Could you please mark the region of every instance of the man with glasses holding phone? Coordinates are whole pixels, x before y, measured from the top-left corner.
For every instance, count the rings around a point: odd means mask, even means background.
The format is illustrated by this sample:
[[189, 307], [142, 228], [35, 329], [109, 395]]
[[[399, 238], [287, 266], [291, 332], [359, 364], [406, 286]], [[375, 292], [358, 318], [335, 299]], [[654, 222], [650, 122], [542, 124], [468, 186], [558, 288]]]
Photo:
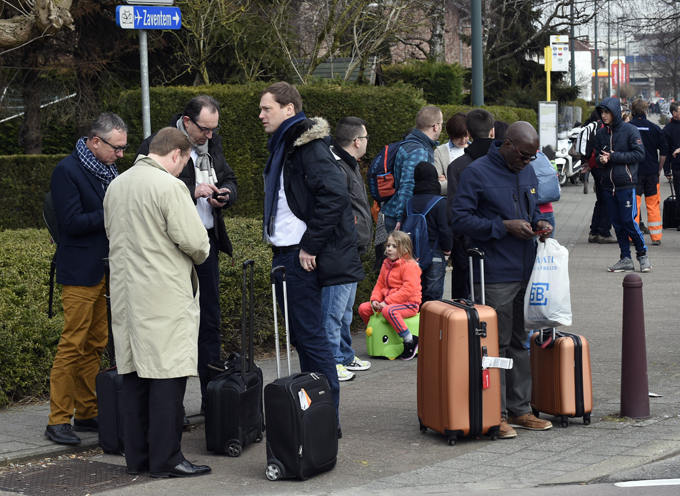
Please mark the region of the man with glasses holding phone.
[[[105, 272], [104, 259], [109, 254], [109, 245], [104, 226], [103, 200], [108, 186], [119, 175], [114, 161], [122, 157], [127, 145], [127, 127], [120, 117], [111, 113], [105, 113], [96, 118], [91, 125], [88, 136], [78, 139], [74, 152], [57, 164], [53, 172], [50, 185], [59, 233], [59, 242], [57, 250], [57, 283], [63, 284], [62, 295], [64, 326], [50, 376], [50, 414], [45, 436], [58, 444], [79, 445], [81, 441], [74, 431], [98, 431], [98, 408], [95, 390], [95, 380], [100, 367], [101, 354], [107, 342], [108, 332], [104, 276]], [[74, 428], [70, 425], [74, 416]]]
[[[504, 140], [496, 140], [491, 144], [488, 154], [472, 162], [461, 174], [451, 209], [452, 228], [454, 232], [470, 237], [470, 246], [485, 252], [485, 292], [486, 304], [494, 308], [498, 317], [500, 356], [514, 359], [513, 368], [501, 373], [501, 422], [499, 438], [506, 439], [518, 436], [513, 427], [535, 430], [545, 430], [553, 427], [549, 421], [536, 418], [531, 411], [531, 372], [529, 356], [523, 346], [527, 338], [527, 332], [524, 328], [523, 309], [526, 289], [533, 268], [536, 251], [534, 239], [537, 235], [542, 242], [551, 235], [552, 227], [548, 221], [540, 218], [537, 190], [538, 180], [532, 167], [527, 167], [536, 157], [539, 141], [537, 133], [531, 124], [521, 121], [508, 126]], [[475, 294], [481, 303], [479, 265], [475, 265]]]
[[[169, 126], [179, 128], [192, 142], [191, 158], [178, 176], [187, 186], [210, 240], [210, 255], [204, 263], [195, 266], [199, 278], [200, 292], [200, 322], [198, 344], [198, 368], [202, 397], [201, 412], [204, 411], [205, 398], [208, 381], [208, 365], [220, 360], [221, 342], [220, 333], [219, 272], [218, 251], [232, 255], [232, 248], [221, 213], [222, 209], [231, 207], [237, 199], [237, 182], [235, 174], [225, 159], [221, 137], [216, 133], [220, 130], [219, 119], [220, 102], [207, 95], [201, 95], [189, 100], [182, 114], [176, 114], [171, 118]], [[152, 134], [140, 146], [136, 154], [148, 155], [149, 145], [156, 134]], [[185, 419], [185, 426], [189, 422]]]

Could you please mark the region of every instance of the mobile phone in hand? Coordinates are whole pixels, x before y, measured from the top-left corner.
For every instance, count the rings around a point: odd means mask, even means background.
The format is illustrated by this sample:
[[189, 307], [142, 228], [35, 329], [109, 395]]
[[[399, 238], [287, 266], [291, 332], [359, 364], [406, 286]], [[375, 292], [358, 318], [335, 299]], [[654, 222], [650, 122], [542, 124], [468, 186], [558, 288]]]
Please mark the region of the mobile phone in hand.
[[552, 232], [552, 229], [544, 229], [540, 230], [533, 230], [534, 234], [540, 236]]
[[222, 202], [226, 201], [226, 197], [228, 194], [229, 193], [217, 192], [213, 192], [212, 197], [214, 199], [220, 202]]

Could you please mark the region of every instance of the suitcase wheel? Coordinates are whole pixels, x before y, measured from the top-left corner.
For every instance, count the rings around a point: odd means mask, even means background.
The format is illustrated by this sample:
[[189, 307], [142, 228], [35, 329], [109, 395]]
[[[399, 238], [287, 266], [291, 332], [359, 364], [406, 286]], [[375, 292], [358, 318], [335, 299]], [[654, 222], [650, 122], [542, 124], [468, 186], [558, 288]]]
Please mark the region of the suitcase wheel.
[[591, 415], [592, 414], [588, 413], [584, 415], [583, 420], [584, 425], [590, 425], [591, 421]]
[[456, 443], [456, 438], [449, 438], [448, 441], [449, 446], [454, 446]]
[[276, 481], [282, 478], [282, 470], [281, 466], [277, 463], [270, 463], [266, 469], [265, 474], [268, 480], [272, 481]]
[[227, 455], [233, 457], [238, 457], [240, 456], [242, 452], [242, 448], [240, 444], [238, 443], [230, 443], [227, 450]]
[[256, 439], [255, 438], [254, 443], [260, 443], [263, 439], [263, 435], [260, 433]]
[[569, 420], [567, 416], [561, 416], [561, 425], [563, 428], [567, 428], [569, 425]]
[[426, 433], [427, 431], [427, 427], [425, 427], [422, 423], [422, 422], [419, 417], [419, 421], [420, 431], [422, 433]]

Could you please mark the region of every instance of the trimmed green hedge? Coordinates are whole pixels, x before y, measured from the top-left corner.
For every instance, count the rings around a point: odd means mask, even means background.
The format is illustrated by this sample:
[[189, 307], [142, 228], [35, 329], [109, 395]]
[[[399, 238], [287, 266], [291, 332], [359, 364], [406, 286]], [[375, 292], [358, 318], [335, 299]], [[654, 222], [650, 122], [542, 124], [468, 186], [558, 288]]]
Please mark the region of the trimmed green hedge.
[[[0, 231], [0, 407], [27, 397], [49, 394], [49, 378], [53, 360], [63, 327], [63, 317], [61, 303], [61, 285], [55, 285], [55, 318], [47, 318], [50, 261], [55, 251], [46, 228]], [[270, 278], [272, 251], [263, 243], [261, 221], [244, 218], [229, 218], [225, 222], [234, 247], [234, 260], [225, 255], [220, 256], [220, 303], [222, 311], [222, 333], [224, 354], [240, 349], [240, 337], [242, 288], [242, 262], [250, 258], [255, 259], [254, 286], [254, 317], [255, 345], [269, 347], [273, 338], [273, 315]], [[367, 278], [359, 284], [355, 307], [355, 329], [363, 326], [356, 312], [358, 305], [369, 298], [377, 278], [370, 270], [374, 262], [373, 249], [364, 259]]]
[[[266, 145], [267, 137], [258, 118], [259, 93], [266, 86], [261, 83], [242, 86], [172, 87], [151, 89], [151, 108], [152, 130], [156, 130], [166, 125], [174, 113], [181, 111], [188, 100], [199, 94], [208, 93], [222, 102], [220, 123], [226, 158], [234, 170], [238, 180], [239, 198], [234, 206], [226, 211], [225, 216], [261, 218], [263, 201], [263, 185], [262, 172], [268, 156]], [[400, 87], [338, 86], [325, 84], [317, 86], [299, 86], [307, 116], [324, 116], [332, 126], [341, 118], [352, 114], [366, 120], [370, 139], [364, 164], [368, 163], [384, 145], [401, 139], [404, 133], [414, 126], [415, 116], [420, 108], [426, 104], [419, 91], [406, 85]], [[48, 155], [34, 156], [15, 155], [0, 157], [0, 229], [43, 228], [42, 205], [44, 194], [48, 191], [52, 169], [65, 155]], [[121, 173], [131, 166], [137, 149], [142, 140], [141, 121], [141, 91], [130, 91], [122, 94], [117, 111], [129, 126], [129, 152], [116, 163]], [[537, 125], [536, 114], [533, 110], [490, 106], [486, 108], [500, 120], [511, 123], [521, 119]], [[442, 105], [445, 120], [456, 112], [469, 110], [474, 107], [458, 105]], [[444, 132], [439, 142], [445, 142], [448, 138]]]
[[386, 84], [391, 85], [400, 82], [412, 85], [417, 88], [422, 89], [424, 98], [433, 105], [445, 105], [458, 104], [463, 101], [463, 82], [466, 69], [457, 63], [451, 64], [428, 61], [409, 61], [401, 64], [394, 64], [383, 66], [382, 71]]
[[[234, 206], [228, 210], [227, 215], [261, 217], [263, 201], [263, 182], [262, 173], [268, 157], [266, 145], [268, 137], [259, 119], [259, 94], [267, 86], [262, 83], [238, 86], [216, 85], [201, 87], [159, 87], [150, 89], [151, 111], [151, 128], [155, 131], [166, 125], [174, 114], [182, 111], [186, 103], [193, 97], [204, 93], [212, 96], [221, 102], [220, 122], [226, 160], [234, 170], [238, 180], [239, 198]], [[369, 86], [340, 86], [322, 85], [318, 86], [300, 85], [299, 90], [303, 100], [303, 110], [308, 117], [319, 116], [326, 118], [332, 127], [342, 118], [351, 115], [358, 116], [369, 122], [368, 131], [371, 137], [368, 150], [369, 157], [375, 155], [384, 144], [398, 140], [406, 129], [413, 126], [417, 111], [426, 104], [418, 91], [410, 87], [393, 88]], [[119, 113], [128, 125], [130, 130], [128, 140], [134, 151], [142, 141], [141, 118], [141, 91], [129, 91], [122, 94], [119, 104]], [[135, 152], [128, 154], [131, 160]]]

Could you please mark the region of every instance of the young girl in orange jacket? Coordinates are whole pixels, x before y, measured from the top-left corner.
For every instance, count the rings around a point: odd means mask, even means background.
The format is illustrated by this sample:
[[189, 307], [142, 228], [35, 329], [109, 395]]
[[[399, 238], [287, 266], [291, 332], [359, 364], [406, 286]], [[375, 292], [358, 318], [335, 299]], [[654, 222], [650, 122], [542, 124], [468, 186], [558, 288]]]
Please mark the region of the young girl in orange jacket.
[[418, 345], [418, 337], [411, 335], [403, 319], [414, 316], [418, 313], [421, 300], [421, 269], [412, 257], [412, 244], [409, 235], [400, 231], [393, 231], [389, 236], [385, 245], [385, 257], [377, 283], [371, 295], [371, 301], [360, 304], [358, 311], [361, 318], [366, 324], [374, 312], [380, 312], [394, 328], [398, 334], [404, 341], [404, 351], [400, 358], [408, 361], [417, 355]]

